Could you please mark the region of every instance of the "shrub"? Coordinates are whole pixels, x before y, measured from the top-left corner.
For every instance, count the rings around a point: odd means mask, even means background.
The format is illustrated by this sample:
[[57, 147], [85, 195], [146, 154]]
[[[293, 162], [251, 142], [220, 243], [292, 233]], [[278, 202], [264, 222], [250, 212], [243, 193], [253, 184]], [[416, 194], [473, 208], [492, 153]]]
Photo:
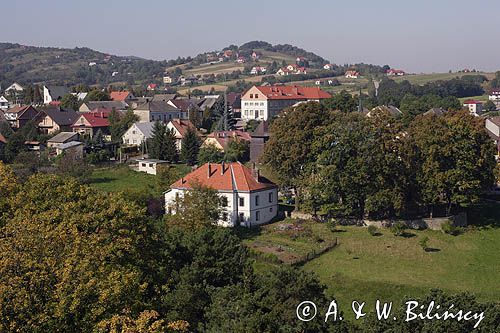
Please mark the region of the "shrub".
[[425, 252], [428, 248], [428, 246], [429, 238], [426, 236], [421, 239], [420, 238], [419, 244]]
[[377, 227], [373, 225], [369, 225], [367, 230], [370, 235], [374, 236], [378, 234], [378, 229]]
[[405, 233], [405, 229], [406, 231], [407, 227], [404, 223], [400, 222], [396, 222], [398, 223], [393, 224], [390, 229], [392, 233], [396, 236], [403, 236]]
[[462, 228], [456, 227], [455, 227], [451, 221], [448, 221], [442, 225], [442, 231], [448, 234], [455, 236], [459, 235], [462, 231]]

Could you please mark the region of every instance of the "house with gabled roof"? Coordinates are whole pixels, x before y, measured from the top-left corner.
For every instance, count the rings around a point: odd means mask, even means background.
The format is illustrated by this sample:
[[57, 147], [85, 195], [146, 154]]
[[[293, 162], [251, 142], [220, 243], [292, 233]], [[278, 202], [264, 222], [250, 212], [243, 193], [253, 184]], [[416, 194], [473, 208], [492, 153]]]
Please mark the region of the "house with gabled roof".
[[182, 119], [174, 119], [167, 124], [167, 128], [173, 132], [175, 136], [176, 142], [176, 146], [179, 152], [182, 148], [182, 141], [189, 129], [191, 129], [199, 136], [201, 136], [194, 125], [193, 125], [191, 121]]
[[15, 93], [21, 93], [24, 91], [24, 87], [18, 83], [17, 82], [13, 82], [9, 87], [5, 89], [5, 93], [10, 94], [8, 95]]
[[278, 214], [278, 187], [268, 179], [262, 176], [255, 166], [251, 169], [239, 162], [218, 164], [208, 163], [190, 173], [171, 185], [169, 190], [164, 193], [165, 201], [165, 207], [167, 214], [176, 214], [176, 198], [181, 197], [187, 192], [199, 186], [215, 189], [223, 201], [222, 213], [219, 218], [218, 225], [226, 227], [242, 226], [250, 227], [271, 222]]
[[39, 115], [39, 111], [31, 105], [17, 105], [5, 111], [4, 110], [4, 114], [5, 118], [12, 128], [18, 129], [22, 127], [31, 120], [35, 121]]
[[244, 141], [250, 144], [251, 138], [250, 133], [238, 130], [232, 131], [216, 131], [209, 134], [201, 146], [205, 147], [212, 146], [216, 148], [221, 151], [225, 151], [227, 148], [230, 142], [235, 141]]
[[38, 127], [42, 132], [46, 134], [50, 134], [61, 131], [71, 131], [71, 126], [75, 121], [78, 116], [77, 112], [73, 110], [59, 107], [49, 107], [39, 108], [40, 113]]
[[53, 137], [48, 140], [47, 141], [47, 147], [50, 148], [55, 148], [63, 144], [74, 141], [78, 141], [79, 137], [78, 133], [72, 132], [60, 132]]
[[99, 108], [91, 111], [92, 112], [81, 113], [74, 123], [71, 125], [72, 131], [81, 134], [79, 135], [87, 136], [91, 138], [100, 131], [104, 135], [109, 135], [109, 125], [110, 127], [109, 118], [112, 110]]
[[51, 104], [52, 102], [56, 102], [61, 100], [63, 96], [70, 93], [70, 91], [68, 87], [64, 86], [52, 86], [44, 85], [43, 88], [43, 92], [44, 104]]
[[255, 86], [246, 91], [241, 98], [241, 118], [245, 120], [255, 119], [258, 120], [267, 120], [276, 116], [284, 109], [294, 105], [299, 102], [318, 101], [325, 99], [331, 98], [330, 94], [322, 90], [318, 87], [305, 87], [295, 85], [291, 86]]
[[127, 91], [114, 91], [110, 93], [110, 97], [112, 101], [126, 102], [131, 101], [135, 99], [135, 96], [131, 93]]
[[127, 110], [129, 106], [126, 102], [122, 101], [89, 101], [82, 103], [78, 111], [81, 112], [89, 112], [95, 109], [99, 108], [110, 109], [110, 110], [114, 109], [117, 111], [123, 111]]
[[132, 124], [130, 128], [126, 131], [122, 137], [123, 144], [131, 146], [139, 146], [143, 144], [146, 140], [151, 139], [155, 122], [137, 122]]
[[156, 101], [154, 100], [145, 102], [139, 105], [134, 109], [134, 113], [139, 117], [139, 122], [153, 122], [158, 121], [167, 122], [173, 119], [181, 119], [182, 114], [182, 110], [178, 108], [173, 106], [167, 101]]

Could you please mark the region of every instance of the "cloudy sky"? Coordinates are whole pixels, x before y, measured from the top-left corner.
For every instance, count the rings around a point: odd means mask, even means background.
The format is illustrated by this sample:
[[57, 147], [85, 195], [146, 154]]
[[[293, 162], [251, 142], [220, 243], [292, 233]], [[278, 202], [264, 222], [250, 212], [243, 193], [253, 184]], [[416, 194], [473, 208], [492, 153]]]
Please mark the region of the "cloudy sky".
[[339, 64], [361, 62], [392, 66], [414, 72], [440, 72], [465, 68], [475, 68], [488, 71], [500, 70], [500, 0], [360, 0], [356, 1], [318, 0], [299, 1], [293, 0], [242, 1], [216, 0], [208, 1], [132, 0], [82, 1], [52, 0], [22, 0], [2, 2], [0, 25], [0, 41], [20, 43], [30, 45], [68, 47], [83, 46], [118, 55], [132, 55], [153, 59], [168, 59], [220, 49], [230, 44], [240, 44], [253, 40], [263, 40], [276, 44], [289, 43], [317, 53], [327, 59]]

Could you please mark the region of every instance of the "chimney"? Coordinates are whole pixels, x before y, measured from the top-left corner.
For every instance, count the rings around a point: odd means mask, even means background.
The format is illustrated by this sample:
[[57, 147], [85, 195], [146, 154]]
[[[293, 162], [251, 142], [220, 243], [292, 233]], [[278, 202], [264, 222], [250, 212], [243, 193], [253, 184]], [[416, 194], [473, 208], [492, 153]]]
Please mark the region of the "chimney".
[[225, 162], [222, 162], [221, 167], [221, 175], [223, 175], [225, 170]]
[[260, 170], [253, 168], [252, 171], [252, 177], [258, 182], [259, 182], [260, 176]]
[[181, 179], [181, 184], [184, 184], [185, 183], [184, 178], [183, 176]]
[[207, 178], [210, 178], [211, 174], [211, 164], [209, 161], [208, 166], [208, 167], [207, 170], [208, 168]]

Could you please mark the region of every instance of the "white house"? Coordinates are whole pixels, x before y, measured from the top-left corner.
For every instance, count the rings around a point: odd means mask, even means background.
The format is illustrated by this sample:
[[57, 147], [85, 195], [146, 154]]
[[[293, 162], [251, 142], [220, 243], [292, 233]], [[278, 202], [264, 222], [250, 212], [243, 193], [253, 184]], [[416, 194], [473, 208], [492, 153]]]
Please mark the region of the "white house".
[[122, 142], [126, 145], [135, 146], [139, 146], [147, 140], [151, 138], [154, 125], [154, 122], [136, 122], [126, 131], [122, 137]]
[[323, 67], [324, 70], [332, 70], [334, 67], [334, 65], [332, 64], [325, 64]]
[[318, 87], [303, 87], [302, 86], [255, 86], [249, 89], [241, 98], [241, 118], [245, 120], [257, 119], [258, 120], [267, 120], [276, 116], [284, 109], [294, 105], [299, 102], [315, 101], [319, 101], [323, 99], [331, 98], [330, 94], [322, 90]]
[[219, 226], [232, 227], [239, 225], [249, 227], [270, 222], [277, 215], [278, 209], [278, 189], [276, 185], [260, 175], [258, 170], [249, 168], [238, 162], [230, 163], [215, 164], [207, 163], [174, 183], [169, 190], [165, 192], [165, 203], [166, 211], [170, 214], [175, 214], [175, 202], [177, 197], [184, 195], [185, 192], [190, 190], [195, 186], [202, 186], [215, 189], [224, 200], [223, 211], [218, 222]]
[[349, 78], [356, 79], [360, 76], [360, 73], [356, 71], [352, 70], [345, 72], [345, 78]]
[[464, 101], [464, 102], [463, 106], [467, 108], [471, 114], [475, 116], [479, 116], [482, 113], [483, 109], [483, 103], [480, 101], [479, 101], [471, 99]]
[[175, 119], [168, 122], [167, 127], [169, 130], [173, 131], [176, 141], [176, 146], [178, 151], [180, 152], [182, 148], [182, 141], [188, 130], [190, 128], [196, 133], [199, 135], [197, 130], [195, 126], [193, 125], [191, 121], [183, 119]]
[[0, 96], [0, 110], [4, 110], [4, 111], [9, 109], [10, 105], [10, 103], [4, 96]]
[[500, 102], [500, 88], [494, 88], [490, 90], [489, 95], [489, 100], [495, 102]]
[[250, 74], [253, 75], [265, 74], [267, 70], [266, 69], [265, 67], [257, 66], [256, 66], [251, 69]]
[[68, 88], [63, 86], [49, 86], [43, 85], [43, 90], [44, 104], [49, 104], [52, 102], [58, 101], [62, 99], [62, 97], [70, 92]]
[[9, 94], [16, 93], [20, 93], [24, 91], [24, 89], [21, 85], [16, 82], [12, 83], [6, 90], [5, 88], [5, 93]]

